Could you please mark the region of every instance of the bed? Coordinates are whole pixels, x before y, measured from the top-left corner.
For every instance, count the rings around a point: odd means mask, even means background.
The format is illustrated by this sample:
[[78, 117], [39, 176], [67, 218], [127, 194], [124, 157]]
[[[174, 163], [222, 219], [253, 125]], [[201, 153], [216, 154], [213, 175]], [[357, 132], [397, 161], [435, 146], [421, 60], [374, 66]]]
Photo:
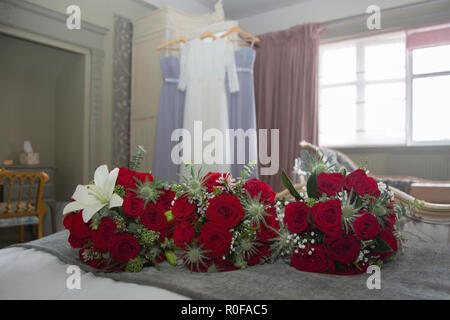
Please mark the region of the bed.
[[[341, 276], [301, 272], [282, 262], [256, 266], [243, 270], [220, 273], [192, 273], [181, 267], [172, 267], [166, 263], [161, 264], [161, 271], [149, 267], [138, 273], [100, 273], [80, 263], [76, 251], [67, 244], [68, 231], [63, 231], [31, 242], [16, 245], [0, 250], [0, 299], [234, 299], [238, 300], [255, 299], [450, 299], [450, 248], [449, 244], [426, 243], [413, 239], [407, 242], [404, 256], [397, 256], [397, 261], [388, 263], [381, 269], [381, 290], [368, 290], [367, 283], [370, 274], [354, 276]], [[81, 269], [81, 289], [67, 289], [66, 282], [70, 274], [66, 273], [68, 265], [78, 265]]]

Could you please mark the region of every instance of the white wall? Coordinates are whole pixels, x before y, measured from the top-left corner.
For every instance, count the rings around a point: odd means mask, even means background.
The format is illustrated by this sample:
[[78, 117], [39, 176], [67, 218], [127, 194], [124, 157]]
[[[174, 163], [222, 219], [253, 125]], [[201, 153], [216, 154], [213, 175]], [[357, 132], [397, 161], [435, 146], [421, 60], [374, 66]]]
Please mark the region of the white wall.
[[105, 53], [103, 79], [102, 124], [101, 140], [102, 138], [101, 162], [110, 165], [112, 164], [112, 116], [113, 94], [113, 64], [114, 54], [113, 50], [114, 40], [114, 13], [133, 20], [148, 13], [154, 9], [147, 3], [134, 0], [26, 0], [29, 2], [66, 14], [66, 10], [68, 6], [74, 4], [80, 7], [82, 20], [110, 29], [105, 37], [104, 48]]
[[295, 5], [253, 16], [245, 18], [239, 21], [240, 26], [245, 30], [253, 34], [263, 34], [269, 32], [287, 29], [295, 25], [314, 22], [325, 22], [352, 16], [365, 14], [368, 6], [376, 4], [382, 9], [386, 9], [414, 3], [422, 2], [425, 0], [331, 0], [310, 0]]

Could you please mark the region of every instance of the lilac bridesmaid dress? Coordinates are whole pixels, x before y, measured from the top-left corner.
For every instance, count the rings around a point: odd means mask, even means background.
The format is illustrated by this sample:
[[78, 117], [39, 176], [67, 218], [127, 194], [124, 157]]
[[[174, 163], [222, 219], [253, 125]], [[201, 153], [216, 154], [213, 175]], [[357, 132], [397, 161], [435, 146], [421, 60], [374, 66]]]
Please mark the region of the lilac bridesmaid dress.
[[179, 182], [179, 165], [175, 165], [171, 158], [171, 150], [178, 142], [171, 142], [171, 135], [174, 130], [183, 127], [183, 118], [185, 98], [185, 92], [179, 90], [178, 86], [180, 70], [180, 66], [179, 59], [173, 56], [168, 56], [161, 59], [160, 64], [163, 81], [160, 97], [155, 144], [152, 174], [159, 179], [175, 182]]
[[[256, 120], [255, 101], [254, 86], [253, 69], [256, 53], [253, 49], [253, 42], [251, 47], [245, 47], [241, 48], [235, 52], [235, 60], [240, 88], [239, 92], [231, 93], [227, 89], [227, 96], [229, 112], [229, 117], [230, 129], [242, 129], [245, 131], [249, 129], [256, 129]], [[240, 175], [240, 171], [244, 169], [244, 164], [237, 164], [237, 139], [234, 137], [234, 160], [231, 166], [232, 176], [237, 177]], [[251, 160], [249, 156], [251, 148], [256, 156], [257, 154], [257, 146], [256, 142], [251, 144], [248, 138], [246, 138], [245, 155], [245, 164], [249, 163]], [[258, 176], [258, 168], [256, 167], [251, 177], [256, 179]]]

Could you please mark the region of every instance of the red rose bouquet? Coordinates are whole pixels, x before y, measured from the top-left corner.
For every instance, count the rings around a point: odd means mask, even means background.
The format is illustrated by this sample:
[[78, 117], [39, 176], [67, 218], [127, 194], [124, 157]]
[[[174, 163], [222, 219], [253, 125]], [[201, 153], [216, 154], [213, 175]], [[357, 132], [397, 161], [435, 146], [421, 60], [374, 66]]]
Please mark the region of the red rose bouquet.
[[173, 224], [168, 217], [168, 213], [175, 194], [167, 185], [157, 180], [149, 173], [141, 173], [136, 171], [145, 150], [140, 148], [131, 165], [131, 169], [117, 168], [109, 172], [106, 165], [100, 166], [95, 172], [94, 179], [89, 185], [78, 185], [73, 196], [73, 201], [64, 208], [65, 217], [63, 222], [66, 229], [70, 230], [69, 243], [74, 248], [79, 248], [80, 259], [85, 263], [95, 268], [107, 271], [120, 271], [137, 272], [147, 265], [152, 265], [157, 267], [159, 263], [167, 259], [169, 263], [176, 264], [176, 257], [173, 251], [176, 247], [172, 239]]
[[204, 176], [199, 173], [195, 174], [192, 168], [190, 177], [185, 177], [182, 183], [173, 187], [177, 193], [171, 209], [172, 221], [175, 227], [172, 235], [174, 243], [182, 250], [181, 258], [184, 264], [191, 270], [197, 272], [229, 271], [263, 263], [269, 259], [271, 253], [270, 246], [276, 236], [279, 225], [276, 220], [275, 203], [275, 194], [267, 184], [256, 179], [249, 179], [252, 168], [247, 166], [236, 181], [230, 174], [209, 173]]
[[369, 265], [380, 265], [397, 251], [400, 243], [404, 240], [396, 229], [396, 223], [400, 217], [406, 213], [407, 208], [393, 203], [394, 195], [384, 183], [378, 183], [366, 174], [366, 170], [359, 169], [349, 174], [342, 168], [338, 173], [321, 157], [317, 157], [310, 176], [303, 193], [298, 193], [284, 172], [282, 176], [283, 182], [296, 200], [292, 202], [278, 201], [276, 205], [277, 216], [276, 220], [279, 224], [278, 236], [271, 247], [273, 254], [273, 259], [282, 258], [299, 270], [303, 271], [346, 275], [362, 273], [366, 271]]

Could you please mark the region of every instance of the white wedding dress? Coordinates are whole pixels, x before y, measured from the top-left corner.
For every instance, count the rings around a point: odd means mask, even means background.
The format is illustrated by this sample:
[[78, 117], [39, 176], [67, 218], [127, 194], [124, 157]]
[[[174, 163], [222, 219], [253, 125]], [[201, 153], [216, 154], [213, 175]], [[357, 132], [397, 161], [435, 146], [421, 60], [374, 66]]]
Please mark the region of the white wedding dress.
[[[202, 166], [202, 173], [215, 172], [230, 172], [230, 140], [226, 131], [229, 127], [227, 102], [225, 85], [229, 85], [230, 92], [239, 92], [239, 85], [232, 42], [219, 38], [211, 42], [203, 41], [197, 38], [191, 41], [182, 49], [180, 63], [180, 76], [178, 88], [186, 92], [183, 126], [190, 134], [190, 139], [183, 138], [183, 163], [193, 163], [195, 172]], [[180, 175], [184, 176], [189, 173], [190, 169], [181, 164], [180, 169]], [[225, 84], [225, 77], [228, 73], [228, 83]]]

